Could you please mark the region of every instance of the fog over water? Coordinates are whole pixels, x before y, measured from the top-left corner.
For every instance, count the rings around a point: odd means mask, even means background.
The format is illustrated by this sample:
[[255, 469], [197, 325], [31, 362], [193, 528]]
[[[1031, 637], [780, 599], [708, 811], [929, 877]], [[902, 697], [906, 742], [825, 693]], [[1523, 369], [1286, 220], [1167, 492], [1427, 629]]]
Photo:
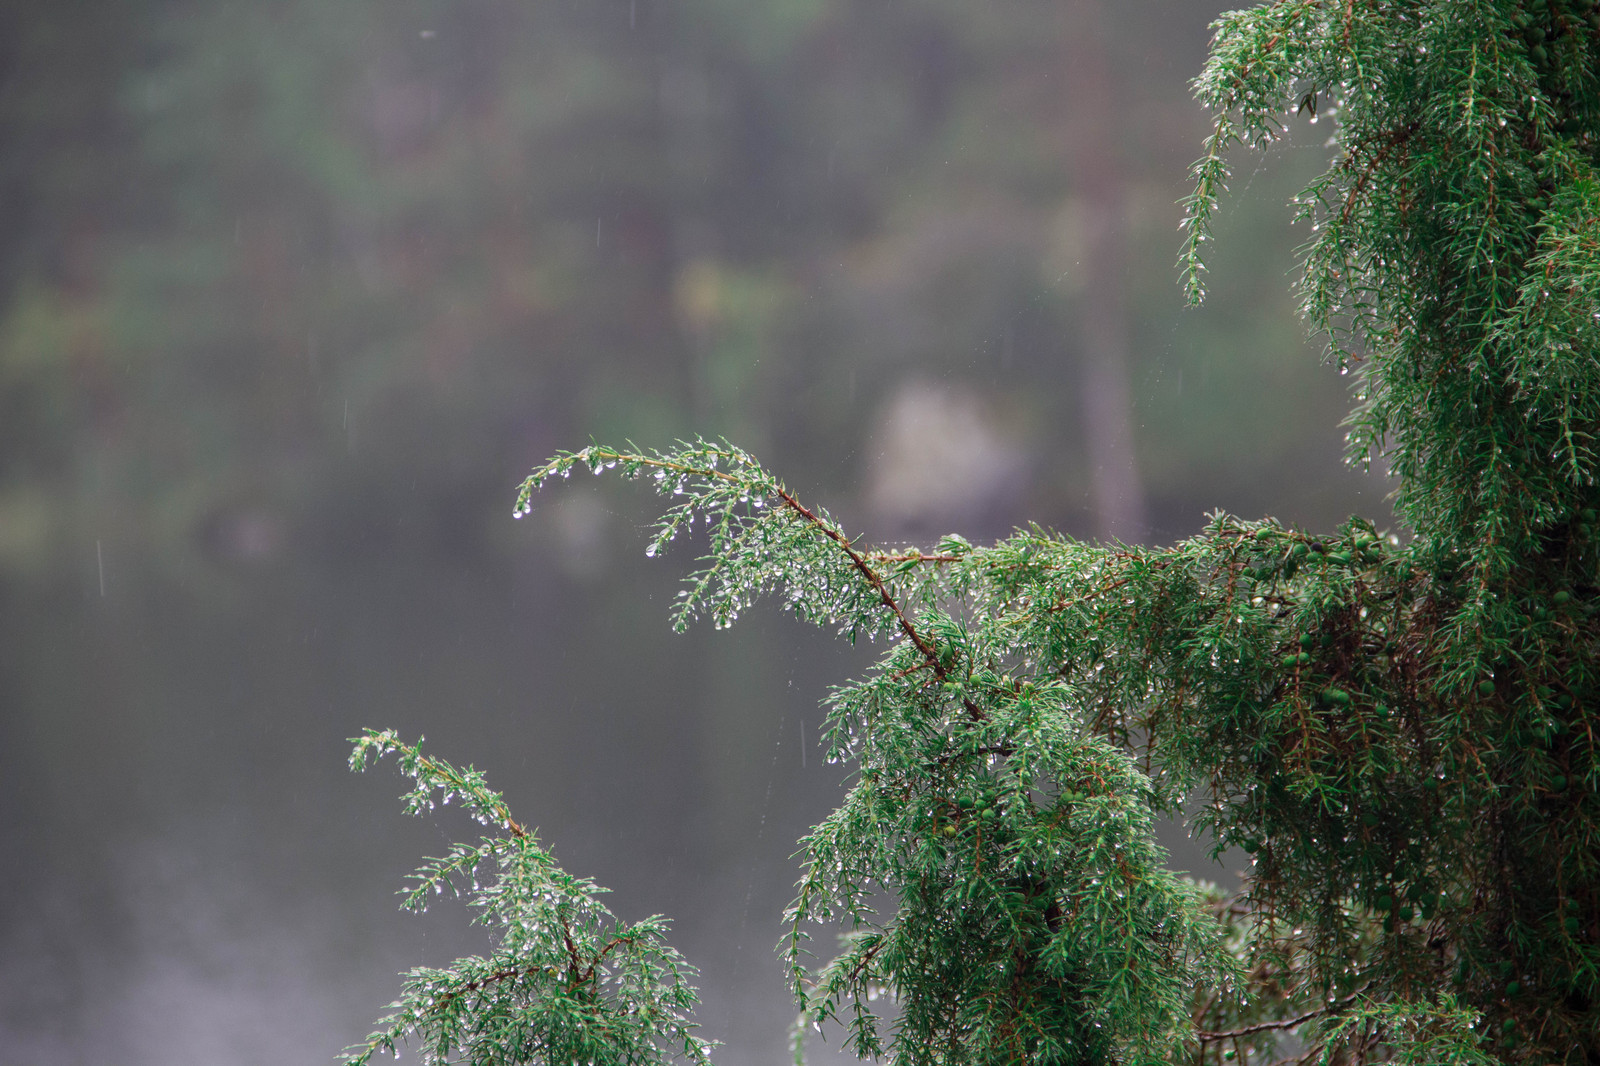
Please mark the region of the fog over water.
[[[781, 1061], [794, 1012], [773, 947], [796, 875], [795, 840], [832, 808], [848, 770], [823, 760], [820, 699], [874, 656], [763, 605], [730, 630], [672, 634], [667, 613], [698, 546], [644, 558], [657, 502], [643, 486], [580, 475], [545, 488], [524, 520], [511, 519], [516, 484], [558, 448], [722, 434], [757, 454], [797, 492], [873, 540], [929, 543], [948, 530], [982, 542], [1034, 521], [1074, 536], [1166, 544], [1195, 532], [1214, 507], [1326, 529], [1356, 511], [1385, 520], [1387, 483], [1342, 466], [1339, 421], [1352, 401], [1295, 316], [1289, 196], [1326, 162], [1325, 130], [1296, 124], [1267, 169], [1245, 159], [1218, 230], [1212, 300], [1185, 311], [1173, 267], [1187, 164], [1200, 153], [1207, 118], [1188, 98], [1219, 5], [1173, 0], [1035, 2], [382, 0], [97, 2], [0, 8], [0, 489], [0, 1059], [50, 1065], [327, 1062], [370, 1030], [408, 969], [485, 949], [459, 904], [401, 915], [395, 894], [417, 862], [478, 829], [451, 807], [407, 819], [393, 765], [349, 774], [347, 737], [389, 726], [451, 761], [476, 764], [568, 869], [615, 890], [606, 902], [623, 918], [671, 915], [676, 946], [701, 969], [702, 1025], [730, 1066]], [[1206, 850], [1172, 831], [1175, 865], [1201, 870]]]

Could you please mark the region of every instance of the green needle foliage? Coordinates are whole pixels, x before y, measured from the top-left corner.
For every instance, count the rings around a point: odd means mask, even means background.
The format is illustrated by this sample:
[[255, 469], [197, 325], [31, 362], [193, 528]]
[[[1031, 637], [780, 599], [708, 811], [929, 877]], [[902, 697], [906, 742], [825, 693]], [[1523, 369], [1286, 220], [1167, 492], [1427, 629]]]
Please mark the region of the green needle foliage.
[[[843, 1025], [856, 1052], [913, 1064], [1205, 1062], [1600, 1062], [1600, 505], [1600, 14], [1589, 0], [1286, 0], [1223, 16], [1197, 92], [1217, 117], [1187, 208], [1189, 293], [1200, 299], [1201, 254], [1235, 147], [1266, 148], [1302, 113], [1334, 118], [1333, 165], [1296, 200], [1313, 233], [1303, 252], [1305, 312], [1357, 383], [1351, 458], [1391, 466], [1404, 539], [1358, 519], [1322, 534], [1217, 514], [1195, 538], [1165, 549], [1090, 545], [1034, 528], [986, 548], [949, 536], [929, 551], [868, 549], [735, 446], [700, 441], [663, 452], [595, 446], [556, 457], [523, 484], [517, 514], [543, 482], [581, 467], [649, 480], [671, 501], [648, 553], [695, 529], [708, 548], [675, 608], [674, 624], [728, 623], [769, 594], [800, 618], [887, 644], [877, 668], [829, 697], [829, 754], [857, 770], [842, 806], [803, 840], [805, 868], [782, 947], [806, 1019]], [[492, 841], [423, 869], [427, 884], [493, 858], [499, 879], [474, 899], [509, 930], [495, 972], [521, 975], [485, 1007], [478, 963], [419, 977], [372, 1048], [417, 1034], [435, 1059], [494, 1044], [510, 1018], [543, 1018], [497, 1052], [506, 1062], [631, 1061], [670, 1046], [704, 1054], [685, 1030], [683, 968], [657, 941], [658, 920], [627, 941], [583, 903], [585, 940], [569, 948], [554, 915], [522, 920], [550, 883], [590, 899], [529, 843], [514, 866]], [[1196, 812], [1197, 829], [1254, 857], [1246, 890], [1233, 897], [1169, 874], [1150, 831], [1157, 813]], [[639, 956], [627, 1001], [587, 981], [613, 941], [617, 967]], [[806, 946], [817, 925], [846, 930], [839, 953], [815, 966]], [[492, 794], [472, 778], [475, 812], [522, 840]], [[581, 1033], [588, 1051], [526, 1041], [533, 1032]], [[399, 743], [375, 734], [357, 752]]]
[[421, 814], [457, 799], [476, 821], [494, 831], [476, 844], [455, 844], [446, 856], [427, 860], [404, 895], [404, 908], [421, 913], [436, 894], [468, 895], [477, 923], [491, 928], [496, 946], [491, 956], [461, 959], [445, 970], [417, 968], [407, 976], [403, 995], [364, 1044], [347, 1050], [346, 1063], [365, 1064], [381, 1051], [393, 1054], [404, 1041], [419, 1043], [424, 1061], [493, 1066], [517, 1063], [651, 1064], [682, 1060], [708, 1064], [708, 1044], [694, 1036], [687, 1015], [697, 1000], [688, 980], [694, 972], [663, 940], [668, 922], [659, 915], [631, 925], [620, 922], [596, 898], [605, 890], [561, 870], [532, 834], [511, 818], [500, 794], [489, 789], [481, 774], [425, 755], [390, 732], [370, 731], [355, 741], [351, 769], [364, 770], [371, 759], [394, 753], [413, 786], [403, 797], [407, 813]]

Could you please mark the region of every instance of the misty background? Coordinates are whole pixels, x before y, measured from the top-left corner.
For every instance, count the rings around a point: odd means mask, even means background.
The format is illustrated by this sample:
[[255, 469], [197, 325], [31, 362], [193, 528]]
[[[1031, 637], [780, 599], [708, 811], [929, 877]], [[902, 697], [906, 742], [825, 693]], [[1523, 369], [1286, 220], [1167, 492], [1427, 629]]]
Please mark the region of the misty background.
[[[1166, 545], [1197, 531], [1211, 508], [1327, 529], [1354, 511], [1387, 520], [1386, 484], [1340, 463], [1348, 390], [1295, 317], [1289, 196], [1328, 161], [1327, 130], [1302, 114], [1267, 164], [1245, 159], [1218, 229], [1209, 303], [1185, 311], [1174, 265], [1186, 178], [1208, 124], [1188, 92], [1222, 3], [1189, 0], [0, 0], [0, 1038], [10, 1062], [319, 1064], [367, 1034], [408, 967], [484, 950], [460, 906], [401, 915], [394, 892], [418, 860], [477, 829], [451, 811], [405, 819], [392, 763], [358, 778], [344, 768], [349, 736], [390, 725], [452, 761], [477, 764], [571, 871], [599, 880], [620, 916], [672, 915], [676, 944], [701, 971], [702, 1023], [728, 1065], [782, 1062], [793, 1009], [773, 949], [795, 877], [794, 841], [835, 803], [843, 775], [817, 748], [820, 698], [872, 657], [767, 607], [728, 632], [670, 633], [666, 611], [695, 546], [648, 561], [642, 551], [658, 504], [642, 486], [583, 477], [546, 488], [520, 523], [510, 513], [520, 478], [559, 448], [721, 434], [758, 455], [800, 494], [876, 541], [993, 540], [1030, 521], [1078, 536]], [[1175, 865], [1200, 870], [1206, 858], [1172, 833]]]

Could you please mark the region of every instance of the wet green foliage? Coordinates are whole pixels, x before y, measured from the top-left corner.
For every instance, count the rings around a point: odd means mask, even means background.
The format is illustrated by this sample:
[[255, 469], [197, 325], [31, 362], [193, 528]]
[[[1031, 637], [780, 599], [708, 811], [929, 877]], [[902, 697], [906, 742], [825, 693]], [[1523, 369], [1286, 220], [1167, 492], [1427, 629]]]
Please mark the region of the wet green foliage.
[[[1313, 233], [1305, 248], [1304, 308], [1342, 366], [1356, 370], [1358, 407], [1350, 422], [1353, 459], [1382, 459], [1399, 478], [1397, 509], [1413, 536], [1404, 551], [1379, 550], [1370, 561], [1356, 542], [1327, 544], [1323, 567], [1349, 576], [1293, 590], [1282, 618], [1302, 617], [1280, 633], [1281, 664], [1269, 695], [1255, 701], [1224, 697], [1228, 712], [1182, 726], [1175, 737], [1200, 767], [1208, 756], [1227, 781], [1211, 825], [1258, 852], [1252, 895], [1307, 929], [1311, 976], [1333, 986], [1379, 979], [1392, 997], [1452, 986], [1487, 1016], [1500, 1052], [1592, 1062], [1600, 1052], [1600, 962], [1593, 916], [1600, 911], [1595, 715], [1597, 433], [1600, 407], [1600, 14], [1591, 0], [1466, 1], [1419, 4], [1280, 3], [1226, 16], [1198, 90], [1220, 117], [1189, 208], [1191, 280], [1232, 144], [1265, 146], [1281, 133], [1285, 105], [1332, 111], [1337, 124], [1335, 163], [1297, 199]], [[1377, 950], [1350, 951], [1340, 898], [1385, 917]]]
[[[1037, 528], [984, 548], [951, 536], [929, 550], [870, 550], [734, 446], [700, 441], [663, 452], [595, 446], [559, 456], [527, 479], [516, 509], [547, 479], [585, 468], [649, 480], [672, 501], [649, 552], [691, 533], [706, 547], [674, 618], [729, 624], [755, 599], [770, 594], [799, 617], [887, 645], [876, 669], [830, 696], [829, 754], [856, 771], [844, 803], [804, 840], [805, 868], [782, 947], [806, 1018], [842, 1024], [855, 1051], [913, 1063], [1087, 1063], [1296, 1059], [1327, 1062], [1600, 1062], [1600, 669], [1600, 490], [1600, 180], [1600, 18], [1591, 0], [1343, 3], [1293, 0], [1224, 16], [1199, 91], [1218, 119], [1189, 207], [1191, 293], [1232, 147], [1266, 148], [1299, 113], [1335, 118], [1334, 164], [1304, 192], [1306, 313], [1357, 381], [1351, 454], [1391, 465], [1404, 537], [1357, 519], [1322, 535], [1218, 513], [1196, 537], [1167, 549], [1082, 544]], [[1245, 891], [1233, 897], [1171, 876], [1150, 833], [1155, 814], [1192, 812], [1198, 831], [1254, 857]], [[807, 937], [817, 926], [846, 929], [839, 953], [813, 966]]]
[[403, 895], [405, 909], [421, 912], [436, 895], [464, 896], [477, 912], [474, 921], [489, 928], [496, 947], [490, 956], [461, 959], [445, 969], [419, 968], [408, 973], [402, 996], [367, 1041], [347, 1052], [346, 1063], [365, 1064], [378, 1052], [394, 1053], [406, 1041], [417, 1043], [426, 1061], [470, 1063], [474, 1066], [535, 1062], [643, 1064], [673, 1061], [678, 1054], [691, 1063], [707, 1063], [708, 1044], [694, 1036], [686, 1015], [697, 1000], [688, 980], [694, 972], [663, 940], [668, 922], [658, 915], [633, 924], [620, 922], [597, 899], [604, 889], [564, 872], [530, 832], [513, 820], [503, 801], [473, 768], [458, 769], [387, 732], [370, 731], [356, 742], [350, 761], [353, 770], [365, 769], [370, 760], [394, 753], [413, 786], [403, 797], [407, 813], [420, 814], [457, 799], [474, 820], [493, 831], [475, 844], [455, 844], [447, 856], [426, 860]]

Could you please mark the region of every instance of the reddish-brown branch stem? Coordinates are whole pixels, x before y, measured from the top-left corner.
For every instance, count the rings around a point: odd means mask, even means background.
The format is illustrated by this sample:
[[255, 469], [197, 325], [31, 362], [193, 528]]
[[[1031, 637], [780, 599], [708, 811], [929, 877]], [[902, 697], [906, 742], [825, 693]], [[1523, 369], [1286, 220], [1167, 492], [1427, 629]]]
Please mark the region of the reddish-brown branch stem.
[[1392, 150], [1404, 144], [1419, 129], [1419, 122], [1413, 121], [1407, 125], [1391, 132], [1386, 143], [1382, 145], [1363, 169], [1347, 195], [1340, 216], [1341, 223], [1347, 222], [1360, 195], [1378, 168], [1384, 161]]
[[[634, 942], [632, 937], [615, 937], [603, 946], [586, 968], [580, 973], [573, 969], [577, 960], [576, 947], [564, 925], [563, 939], [569, 955], [569, 991], [592, 981], [597, 968], [609, 953], [618, 947]], [[545, 968], [541, 966], [514, 968], [495, 972], [437, 997], [436, 1004], [442, 1005], [452, 1000], [509, 979], [532, 976]]]
[[441, 1006], [455, 999], [508, 979], [532, 976], [546, 967], [534, 966], [525, 968], [515, 968], [496, 972], [467, 984], [457, 989], [441, 994], [435, 1002], [437, 1006]]
[[569, 990], [573, 990], [585, 983], [580, 972], [580, 962], [577, 950], [572, 938], [570, 929], [564, 918], [561, 922], [563, 942], [567, 952], [568, 958]]
[[881, 578], [867, 563], [863, 555], [854, 549], [849, 540], [835, 528], [826, 523], [784, 488], [778, 487], [775, 491], [788, 507], [834, 542], [846, 553], [852, 564], [878, 595], [882, 603], [895, 617], [900, 628], [926, 658], [935, 665], [936, 674], [942, 678], [944, 674], [937, 664], [937, 650], [912, 625], [888, 591]]
[[593, 958], [583, 974], [583, 984], [593, 980], [596, 970], [611, 951], [620, 946], [632, 943], [634, 938], [618, 936], [608, 941]]
[[851, 972], [849, 976], [849, 981], [854, 982], [876, 954], [880, 951], [886, 942], [885, 940], [880, 940], [866, 951]]
[[1283, 1030], [1295, 1028], [1315, 1018], [1342, 1010], [1352, 1004], [1367, 986], [1364, 986], [1342, 999], [1326, 1006], [1314, 1009], [1293, 1017], [1270, 1022], [1263, 1022], [1226, 1031], [1202, 1031], [1197, 1034], [1202, 1043], [1241, 1038], [1263, 1032]]
[[[822, 520], [783, 487], [777, 486], [774, 490], [784, 504], [837, 545], [849, 558], [852, 565], [874, 591], [883, 605], [894, 617], [898, 626], [928, 663], [937, 679], [943, 683], [949, 672], [940, 660], [937, 647], [915, 628], [888, 590], [881, 577], [840, 531]], [[969, 698], [963, 697], [962, 703], [969, 715], [977, 721], [988, 718]]]

